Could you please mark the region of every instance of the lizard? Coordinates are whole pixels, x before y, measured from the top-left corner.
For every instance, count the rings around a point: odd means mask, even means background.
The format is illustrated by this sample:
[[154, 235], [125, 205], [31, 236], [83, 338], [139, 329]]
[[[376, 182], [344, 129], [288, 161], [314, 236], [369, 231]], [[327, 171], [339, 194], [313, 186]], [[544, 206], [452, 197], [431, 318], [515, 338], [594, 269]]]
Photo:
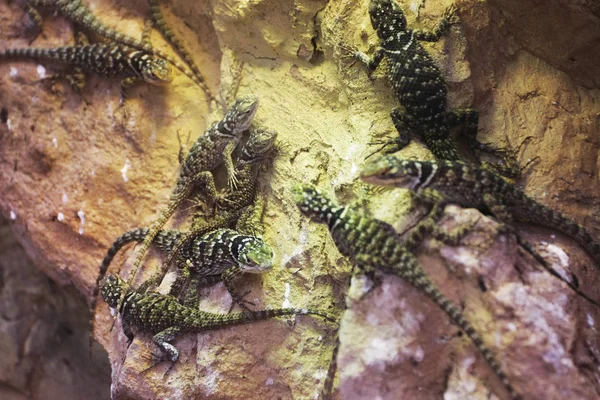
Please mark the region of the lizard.
[[410, 140], [409, 132], [418, 133], [437, 159], [459, 160], [456, 140], [451, 135], [451, 131], [455, 126], [464, 125], [463, 133], [469, 140], [468, 144], [472, 151], [487, 151], [507, 155], [477, 141], [478, 112], [473, 109], [464, 109], [446, 110], [447, 100], [447, 87], [441, 71], [419, 41], [437, 42], [448, 27], [458, 22], [456, 6], [449, 7], [435, 29], [431, 31], [409, 29], [402, 7], [394, 0], [371, 0], [369, 6], [370, 21], [381, 42], [371, 57], [366, 54], [348, 46], [341, 46], [342, 51], [364, 64], [371, 72], [375, 71], [385, 56], [387, 60], [387, 75], [395, 94], [403, 108], [394, 108], [390, 115], [394, 125], [399, 132], [399, 136], [386, 142], [380, 150], [386, 154], [395, 152], [405, 147]]
[[[235, 174], [237, 181], [236, 185], [229, 184], [225, 189], [212, 199], [223, 222], [231, 221], [238, 218], [229, 218], [229, 216], [239, 217], [240, 212], [253, 204], [256, 198], [259, 170], [274, 159], [282, 151], [276, 144], [277, 133], [271, 129], [258, 128], [251, 132], [248, 140], [244, 145], [235, 163]], [[193, 217], [192, 222], [193, 231], [204, 230], [202, 226], [208, 224], [198, 211]], [[249, 226], [236, 226], [236, 229], [245, 231], [247, 233], [252, 233], [258, 228]]]
[[[180, 248], [180, 256], [188, 261], [183, 272], [178, 279], [172, 292], [176, 292], [184, 280], [189, 277], [189, 273], [193, 271], [202, 279], [202, 283], [212, 284], [222, 280], [235, 302], [239, 304], [245, 309], [243, 297], [235, 288], [235, 283], [242, 273], [264, 273], [272, 268], [273, 249], [259, 237], [244, 235], [230, 229], [218, 229], [196, 238]], [[90, 306], [91, 315], [95, 315], [96, 301], [99, 290], [100, 283], [118, 251], [128, 244], [134, 242], [141, 242], [148, 236], [149, 228], [136, 228], [125, 233], [115, 240], [107, 252], [101, 264], [91, 297]], [[153, 242], [161, 251], [167, 254], [171, 253], [185, 233], [178, 230], [162, 230], [156, 236]], [[90, 326], [93, 334], [93, 316]]]
[[254, 205], [258, 179], [258, 169], [277, 155], [280, 150], [275, 143], [278, 134], [271, 130], [259, 128], [252, 131], [248, 140], [241, 149], [241, 153], [235, 164], [236, 185], [229, 183], [223, 194], [211, 197], [219, 209], [219, 214], [207, 220], [197, 213], [193, 218], [191, 230], [182, 237], [164, 261], [160, 271], [153, 279], [156, 283], [160, 282], [171, 264], [175, 260], [179, 263], [189, 264], [187, 255], [181, 252], [179, 248], [184, 248], [197, 238], [211, 231], [221, 228], [225, 228], [235, 223], [235, 229], [240, 232], [251, 235], [260, 235], [262, 231], [256, 222], [256, 214], [261, 213], [263, 208], [262, 199]]
[[[157, 57], [145, 51], [133, 49], [113, 43], [99, 44], [93, 44], [52, 48], [16, 48], [0, 50], [0, 59], [32, 59], [42, 61], [49, 61], [57, 63], [70, 65], [103, 76], [118, 76], [123, 77], [121, 84], [121, 94], [123, 101], [127, 96], [127, 88], [139, 82], [144, 82], [154, 85], [163, 85], [168, 84], [172, 81], [171, 68], [167, 61]], [[70, 82], [76, 92], [81, 94], [81, 85]]]
[[370, 217], [347, 205], [342, 207], [312, 184], [295, 184], [292, 189], [293, 199], [302, 213], [316, 221], [327, 224], [333, 240], [341, 254], [349, 258], [358, 270], [364, 273], [372, 274], [378, 271], [397, 275], [425, 295], [444, 311], [459, 328], [466, 333], [513, 399], [520, 398], [493, 353], [485, 344], [480, 334], [476, 331], [457, 306], [444, 296], [429, 278], [415, 257], [403, 244], [399, 236], [392, 226], [380, 220]]
[[391, 156], [383, 156], [366, 164], [361, 173], [361, 178], [368, 183], [388, 186], [408, 188], [420, 198], [438, 205], [449, 203], [454, 203], [464, 207], [472, 207], [491, 214], [502, 223], [510, 227], [514, 222], [531, 223], [561, 232], [578, 242], [592, 257], [600, 267], [600, 241], [596, 239], [583, 227], [570, 218], [541, 204], [529, 197], [512, 184], [490, 170], [458, 161], [422, 161], [404, 160]]
[[53, 7], [58, 13], [78, 26], [88, 31], [129, 47], [143, 51], [167, 61], [193, 81], [204, 91], [209, 100], [216, 100], [199, 71], [198, 74], [193, 74], [186, 69], [187, 68], [168, 54], [159, 50], [153, 48], [148, 41], [139, 40], [118, 31], [114, 28], [108, 26], [101, 21], [95, 16], [87, 5], [81, 0], [27, 0], [25, 8], [34, 23], [38, 26], [42, 23], [37, 7]]
[[216, 197], [216, 191], [213, 177], [211, 172], [224, 163], [227, 170], [228, 180], [232, 185], [236, 182], [234, 165], [231, 156], [242, 135], [250, 126], [258, 106], [258, 98], [253, 95], [246, 95], [237, 99], [227, 112], [224, 118], [215, 124], [196, 140], [185, 158], [180, 152], [181, 170], [175, 188], [170, 197], [168, 205], [160, 211], [157, 220], [150, 226], [149, 231], [136, 254], [133, 264], [129, 283], [133, 282], [136, 273], [150, 244], [179, 205], [188, 195], [194, 186], [201, 186], [208, 196]]
[[[122, 279], [117, 275], [110, 274], [101, 283], [101, 295], [105, 302], [112, 308], [116, 308], [121, 317], [123, 331], [130, 344], [134, 337], [134, 330], [138, 333], [145, 332], [153, 335], [152, 340], [171, 363], [177, 362], [179, 355], [177, 348], [170, 343], [176, 336], [186, 333], [197, 333], [218, 328], [281, 316], [302, 315], [317, 315], [329, 321], [336, 321], [325, 312], [306, 308], [286, 308], [270, 309], [240, 313], [220, 314], [205, 312], [194, 308], [181, 305], [174, 297], [153, 292], [144, 293], [143, 287], [135, 291]], [[121, 297], [125, 299], [119, 308], [119, 301]]]

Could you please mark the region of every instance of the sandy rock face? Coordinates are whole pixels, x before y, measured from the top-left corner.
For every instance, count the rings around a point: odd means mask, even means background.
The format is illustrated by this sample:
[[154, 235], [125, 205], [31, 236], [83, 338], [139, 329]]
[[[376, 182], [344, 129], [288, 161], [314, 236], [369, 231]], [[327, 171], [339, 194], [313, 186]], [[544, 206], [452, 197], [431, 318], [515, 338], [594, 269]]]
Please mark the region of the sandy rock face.
[[[371, 149], [367, 142], [396, 135], [388, 113], [398, 104], [381, 69], [370, 78], [362, 67], [340, 56], [340, 41], [370, 53], [378, 44], [367, 15], [368, 0], [213, 0], [204, 2], [175, 0], [163, 7], [174, 30], [186, 43], [214, 92], [228, 104], [238, 95], [252, 93], [261, 99], [254, 125], [276, 129], [289, 150], [260, 181], [267, 200], [265, 240], [276, 250], [274, 271], [247, 281], [257, 307], [310, 306], [334, 311], [349, 306], [341, 318], [339, 368], [334, 397], [348, 399], [504, 398], [503, 389], [472, 345], [431, 302], [400, 279], [385, 275], [379, 287], [358, 276], [348, 285], [351, 266], [336, 250], [325, 227], [302, 217], [289, 196], [292, 181], [311, 181], [336, 194], [342, 203], [368, 195], [370, 212], [402, 229], [416, 219], [405, 214], [410, 202], [403, 190], [373, 193], [356, 178]], [[144, 86], [134, 89], [126, 111], [119, 106], [119, 82], [92, 76], [84, 92], [89, 107], [63, 83], [51, 87], [39, 79], [53, 72], [51, 65], [13, 61], [0, 63], [0, 209], [31, 258], [60, 285], [70, 285], [89, 296], [100, 261], [113, 240], [126, 230], [151, 223], [158, 208], [165, 203], [178, 173], [178, 133], [193, 140], [222, 115], [218, 106], [207, 104], [201, 91], [180, 73], [167, 88]], [[592, 2], [555, 1], [547, 7], [515, 0], [459, 1], [461, 21], [438, 42], [426, 45], [448, 81], [450, 108], [473, 107], [480, 112], [479, 140], [515, 150], [522, 166], [539, 155], [518, 183], [529, 196], [576, 219], [596, 236], [600, 235], [599, 122], [600, 23]], [[462, 309], [496, 355], [517, 390], [526, 398], [596, 398], [600, 395], [598, 309], [581, 300], [521, 251], [511, 236], [497, 234], [497, 223], [475, 211], [448, 207], [443, 227], [450, 229], [462, 221], [480, 220], [456, 248], [428, 239], [418, 250], [419, 260], [441, 290]], [[148, 370], [150, 353], [157, 351], [148, 335], [139, 335], [128, 349], [118, 323], [110, 333], [111, 315], [103, 303], [96, 318], [96, 337], [107, 350], [111, 360], [114, 398], [274, 398], [315, 399], [322, 386], [336, 334], [331, 325], [310, 317], [268, 321], [182, 337], [175, 341], [182, 358], [170, 371], [165, 363]], [[599, 300], [598, 267], [575, 242], [548, 230], [520, 225], [519, 230], [568, 277], [575, 273], [584, 292]], [[120, 5], [107, 0], [88, 0], [104, 21], [138, 37], [148, 8], [143, 1]], [[28, 37], [20, 33], [23, 13], [14, 3], [0, 3], [0, 37], [7, 48], [28, 46]], [[410, 26], [433, 28], [450, 2], [402, 1]], [[37, 47], [56, 46], [73, 42], [69, 24], [46, 12], [44, 32], [32, 45]], [[226, 313], [231, 300], [221, 284], [205, 293], [204, 310]], [[405, 157], [431, 158], [430, 153], [415, 139], [400, 154]], [[156, 32], [152, 41], [164, 51], [169, 48]], [[156, 263], [150, 262], [142, 274], [147, 277]], [[115, 269], [127, 259], [122, 256], [115, 259]], [[174, 226], [187, 223], [179, 217]]]

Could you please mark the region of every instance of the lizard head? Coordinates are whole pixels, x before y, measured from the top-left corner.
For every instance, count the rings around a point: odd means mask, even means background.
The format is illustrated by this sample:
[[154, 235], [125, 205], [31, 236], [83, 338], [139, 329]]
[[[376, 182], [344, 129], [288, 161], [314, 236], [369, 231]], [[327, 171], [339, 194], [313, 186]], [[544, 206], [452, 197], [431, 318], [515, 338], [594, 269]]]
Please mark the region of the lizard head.
[[220, 126], [218, 130], [222, 135], [237, 138], [241, 135], [241, 133], [249, 129], [258, 106], [258, 97], [254, 95], [246, 95], [240, 97], [231, 105], [222, 121], [219, 124]]
[[396, 35], [398, 30], [407, 25], [403, 10], [396, 2], [395, 0], [371, 0], [369, 7], [369, 13], [373, 29], [377, 31], [378, 36], [383, 39]]
[[248, 240], [244, 242], [243, 246], [238, 253], [237, 259], [241, 269], [245, 272], [254, 273], [262, 273], [272, 268], [274, 255], [272, 247], [258, 237], [246, 236]]
[[242, 153], [239, 159], [242, 163], [252, 163], [264, 160], [269, 157], [275, 147], [275, 141], [277, 137], [277, 133], [275, 131], [261, 128], [258, 128], [251, 133], [249, 138], [242, 150]]
[[107, 304], [111, 307], [116, 307], [124, 290], [127, 285], [125, 281], [121, 279], [117, 274], [111, 274], [106, 276], [100, 285], [100, 292], [102, 297]]
[[331, 219], [334, 211], [339, 207], [327, 196], [319, 189], [313, 185], [309, 184], [303, 184], [299, 183], [294, 185], [292, 189], [292, 196], [294, 201], [301, 211], [304, 214], [310, 217], [327, 221]]
[[141, 75], [145, 82], [155, 85], [162, 85], [169, 84], [172, 80], [172, 73], [170, 64], [165, 60], [161, 58], [145, 55], [142, 59]]
[[381, 185], [407, 188], [412, 190], [417, 189], [420, 185], [423, 177], [429, 178], [431, 171], [428, 172], [431, 163], [408, 160], [401, 160], [392, 156], [383, 156], [366, 164], [363, 169], [360, 176], [366, 183]]

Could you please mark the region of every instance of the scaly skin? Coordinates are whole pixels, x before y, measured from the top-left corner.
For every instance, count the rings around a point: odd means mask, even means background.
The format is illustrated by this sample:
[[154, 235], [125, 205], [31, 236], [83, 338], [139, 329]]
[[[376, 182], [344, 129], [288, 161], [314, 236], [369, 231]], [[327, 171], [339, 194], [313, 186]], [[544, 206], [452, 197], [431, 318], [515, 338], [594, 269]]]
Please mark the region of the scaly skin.
[[490, 212], [499, 220], [510, 226], [515, 222], [532, 223], [556, 230], [571, 237], [587, 250], [600, 267], [600, 242], [592, 237], [590, 233], [571, 219], [535, 201], [491, 171], [458, 161], [420, 161], [404, 160], [389, 156], [385, 156], [371, 162], [364, 166], [361, 177], [365, 182], [380, 185], [407, 188], [419, 195], [432, 198], [431, 191], [445, 203], [455, 203], [464, 207], [473, 207], [485, 212]]
[[145, 332], [153, 334], [153, 341], [165, 354], [172, 363], [176, 362], [179, 357], [179, 352], [170, 342], [177, 336], [184, 333], [197, 333], [222, 327], [267, 319], [279, 316], [300, 315], [317, 315], [327, 320], [335, 322], [327, 313], [315, 310], [298, 308], [276, 309], [239, 313], [219, 314], [204, 312], [194, 308], [182, 306], [173, 296], [167, 296], [156, 293], [145, 293], [133, 290], [118, 275], [108, 275], [102, 283], [101, 288], [101, 293], [104, 300], [111, 307], [118, 307], [120, 297], [125, 299], [121, 307], [117, 308], [122, 318], [123, 330], [129, 341], [133, 340], [133, 329], [137, 332]]
[[[184, 266], [172, 288], [171, 292], [177, 295], [183, 284], [190, 277], [190, 272], [194, 272], [196, 277], [202, 278], [203, 282], [212, 284], [223, 281], [232, 297], [233, 301], [245, 309], [244, 294], [239, 292], [236, 288], [237, 279], [244, 273], [252, 273], [259, 274], [269, 271], [272, 267], [273, 251], [271, 247], [259, 237], [244, 235], [229, 229], [219, 229], [201, 236], [197, 236], [183, 246], [178, 246], [180, 259], [184, 260]], [[90, 308], [92, 318], [90, 322], [90, 333], [94, 332], [94, 318], [99, 285], [115, 255], [124, 246], [133, 242], [142, 242], [147, 236], [149, 228], [137, 228], [122, 235], [112, 244], [102, 262], [91, 297]], [[153, 242], [163, 253], [170, 254], [184, 236], [184, 232], [173, 230], [159, 231]]]
[[153, 279], [159, 282], [162, 278], [173, 261], [177, 259], [178, 263], [185, 262], [186, 255], [179, 250], [191, 242], [211, 231], [221, 228], [226, 228], [237, 222], [236, 230], [242, 233], [256, 235], [261, 233], [259, 228], [253, 225], [253, 221], [246, 223], [253, 211], [252, 205], [255, 201], [258, 172], [258, 168], [272, 159], [277, 151], [275, 144], [277, 135], [274, 131], [263, 129], [255, 129], [242, 149], [241, 153], [235, 164], [236, 186], [230, 183], [224, 194], [212, 199], [219, 207], [219, 213], [211, 218], [205, 219], [198, 216], [194, 217], [191, 230], [179, 242], [166, 259], [158, 275]]
[[224, 163], [227, 169], [229, 182], [235, 182], [235, 174], [231, 155], [244, 131], [248, 130], [258, 107], [258, 97], [248, 94], [237, 99], [227, 112], [224, 118], [206, 131], [204, 135], [198, 138], [183, 161], [180, 174], [168, 205], [160, 212], [156, 222], [152, 224], [146, 237], [139, 248], [134, 261], [129, 282], [131, 284], [147, 250], [155, 237], [182, 201], [187, 197], [194, 186], [199, 186], [214, 196], [215, 188], [214, 179], [211, 172]]
[[293, 199], [304, 214], [319, 222], [326, 223], [338, 250], [355, 264], [357, 268], [366, 273], [372, 273], [378, 270], [396, 275], [405, 280], [437, 304], [472, 341], [513, 398], [519, 398], [492, 352], [484, 343], [481, 337], [456, 306], [441, 293], [429, 278], [412, 253], [405, 248], [393, 227], [385, 222], [366, 216], [346, 206], [340, 206], [314, 186], [306, 184], [298, 184], [293, 187]]
[[195, 75], [191, 73], [179, 62], [169, 55], [161, 51], [152, 48], [150, 44], [122, 33], [113, 28], [109, 27], [99, 20], [81, 0], [27, 0], [27, 6], [28, 12], [32, 15], [35, 23], [39, 25], [40, 22], [39, 15], [34, 9], [38, 7], [52, 7], [63, 16], [72, 22], [85, 30], [107, 38], [113, 41], [135, 49], [142, 50], [167, 61], [193, 81], [202, 89], [210, 100], [216, 100], [204, 80], [201, 74]]
[[[227, 222], [233, 218], [226, 218], [229, 214], [234, 213], [238, 214], [240, 211], [253, 204], [255, 200], [258, 180], [259, 168], [270, 162], [278, 154], [278, 147], [274, 144], [278, 134], [271, 130], [259, 128], [251, 132], [248, 140], [245, 144], [235, 164], [235, 175], [238, 183], [234, 186], [230, 185], [221, 193], [215, 198], [210, 200], [215, 201], [219, 212], [218, 217]], [[193, 228], [192, 231], [200, 230], [204, 230], [204, 225], [213, 223], [214, 217], [207, 221], [199, 214], [194, 216], [192, 224]], [[240, 230], [238, 226], [236, 230]]]
[[180, 40], [175, 35], [167, 23], [160, 7], [160, 0], [149, 0], [149, 4], [151, 9], [151, 14], [153, 23], [166, 39], [175, 49], [183, 59], [196, 77], [199, 82], [205, 82], [204, 78], [198, 67], [196, 65], [191, 55]]
[[387, 61], [387, 75], [395, 94], [403, 107], [391, 111], [391, 117], [400, 136], [387, 142], [383, 148], [384, 153], [396, 152], [406, 146], [410, 140], [410, 133], [418, 133], [437, 159], [458, 160], [457, 144], [450, 131], [459, 124], [463, 126], [463, 135], [467, 137], [468, 143], [472, 151], [485, 151], [499, 154], [496, 150], [480, 143], [476, 140], [478, 121], [478, 112], [472, 109], [466, 109], [446, 111], [447, 103], [447, 86], [440, 70], [419, 41], [437, 42], [450, 25], [458, 22], [457, 9], [453, 6], [449, 7], [435, 29], [431, 31], [409, 29], [402, 7], [394, 0], [370, 0], [369, 12], [372, 25], [381, 42], [371, 58], [362, 52], [347, 48], [345, 50], [368, 68], [373, 73], [385, 57]]
[[0, 51], [0, 58], [23, 59], [31, 59], [41, 61], [49, 61], [68, 65], [104, 76], [112, 76], [125, 78], [121, 81], [122, 97], [126, 98], [126, 88], [138, 82], [144, 82], [154, 85], [164, 85], [170, 83], [172, 79], [170, 66], [166, 61], [156, 57], [147, 52], [128, 48], [124, 46], [109, 43], [107, 44], [97, 44], [51, 48], [23, 48], [7, 49]]

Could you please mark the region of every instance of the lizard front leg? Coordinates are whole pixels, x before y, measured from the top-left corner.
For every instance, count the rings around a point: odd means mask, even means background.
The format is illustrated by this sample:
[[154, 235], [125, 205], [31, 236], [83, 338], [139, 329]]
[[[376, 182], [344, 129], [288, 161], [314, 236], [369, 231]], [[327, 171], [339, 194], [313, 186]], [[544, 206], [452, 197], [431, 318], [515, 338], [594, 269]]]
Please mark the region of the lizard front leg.
[[181, 332], [181, 328], [174, 326], [162, 331], [153, 336], [153, 341], [167, 356], [169, 361], [173, 363], [177, 361], [179, 357], [179, 353], [175, 346], [169, 343], [172, 340]]
[[244, 297], [250, 292], [248, 291], [242, 293], [236, 289], [235, 284], [243, 274], [243, 272], [239, 266], [232, 266], [224, 271], [221, 275], [222, 280], [224, 284], [231, 296], [233, 301], [231, 308], [233, 308], [233, 304], [238, 304], [243, 310], [248, 311], [252, 311], [246, 306], [249, 305], [255, 306], [255, 303], [245, 300]]
[[143, 80], [138, 77], [137, 77], [131, 76], [133, 77], [128, 77], [122, 80], [121, 83], [120, 87], [121, 95], [121, 105], [125, 104], [126, 99], [127, 101], [128, 94], [128, 90], [133, 86], [139, 83], [143, 82]]
[[371, 145], [382, 145], [376, 150], [367, 156], [367, 158], [377, 153], [389, 154], [394, 153], [404, 148], [411, 140], [411, 136], [409, 132], [413, 132], [413, 125], [415, 124], [415, 120], [413, 116], [407, 113], [402, 108], [394, 108], [390, 114], [392, 121], [398, 132], [398, 136], [392, 139], [386, 140], [374, 140], [368, 143]]
[[459, 22], [458, 15], [457, 16], [458, 8], [454, 5], [452, 5], [445, 10], [443, 18], [439, 22], [436, 28], [430, 31], [420, 30], [414, 30], [412, 31], [415, 38], [422, 41], [432, 42], [436, 42], [440, 39], [443, 34], [450, 26]]

